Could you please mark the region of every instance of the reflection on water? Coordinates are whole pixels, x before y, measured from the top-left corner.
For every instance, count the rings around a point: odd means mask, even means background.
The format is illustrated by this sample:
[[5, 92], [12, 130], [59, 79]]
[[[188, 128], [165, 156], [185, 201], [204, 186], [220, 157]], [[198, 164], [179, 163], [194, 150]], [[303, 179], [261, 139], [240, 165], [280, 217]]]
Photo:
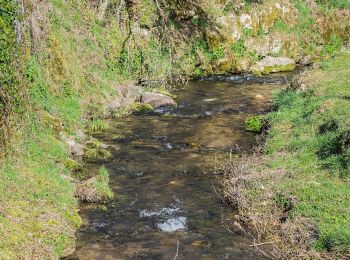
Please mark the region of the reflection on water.
[[[284, 77], [264, 78], [256, 78], [248, 76], [214, 79], [194, 82], [177, 93], [178, 109], [160, 109], [151, 115], [134, 115], [118, 121], [111, 121], [111, 131], [98, 137], [106, 143], [118, 147], [114, 153], [114, 159], [106, 165], [110, 173], [112, 187], [116, 195], [116, 200], [107, 205], [83, 205], [81, 212], [85, 224], [78, 234], [78, 244], [75, 256], [80, 259], [174, 259], [178, 247], [178, 259], [254, 259], [259, 258], [244, 238], [230, 233], [220, 226], [232, 212], [224, 207], [213, 190], [215, 179], [209, 172], [218, 162], [218, 158], [232, 149], [249, 150], [254, 143], [254, 135], [244, 131], [244, 121], [248, 115], [255, 114], [269, 107], [269, 100], [273, 91], [283, 87]], [[91, 165], [91, 171], [97, 166]]]

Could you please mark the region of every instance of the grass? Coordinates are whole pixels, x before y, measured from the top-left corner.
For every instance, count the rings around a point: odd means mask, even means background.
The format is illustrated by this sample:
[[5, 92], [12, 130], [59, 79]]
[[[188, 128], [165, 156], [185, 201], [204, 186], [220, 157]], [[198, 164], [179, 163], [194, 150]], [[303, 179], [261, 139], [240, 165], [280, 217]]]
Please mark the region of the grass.
[[329, 66], [306, 72], [298, 81], [298, 85], [303, 84], [303, 89], [281, 91], [274, 99], [274, 111], [267, 116], [270, 127], [268, 131], [263, 154], [258, 154], [246, 157], [231, 165], [225, 166], [221, 171], [225, 176], [224, 189], [226, 196], [238, 209], [241, 214], [241, 219], [253, 230], [251, 234], [259, 241], [279, 241], [272, 253], [281, 257], [312, 257], [316, 258], [329, 257], [340, 258], [350, 256], [350, 119], [350, 67], [350, 53], [346, 52], [327, 62]]
[[20, 155], [16, 161], [1, 164], [0, 175], [0, 234], [2, 238], [0, 242], [0, 259], [35, 258], [55, 258], [68, 252], [74, 248], [75, 230], [81, 223], [77, 210], [77, 203], [73, 195], [74, 187], [64, 176], [69, 173], [62, 164], [68, 157], [62, 144], [50, 130], [44, 128], [34, 129], [36, 137], [32, 138], [25, 135], [20, 137]]
[[[102, 105], [106, 98], [115, 95], [114, 85], [118, 77], [116, 73], [108, 73], [103, 51], [87, 29], [92, 27], [89, 17], [82, 19], [89, 9], [83, 6], [58, 0], [51, 0], [52, 5], [46, 19], [47, 38], [40, 39], [45, 47], [31, 55], [26, 62], [23, 81], [21, 83], [27, 94], [24, 107], [26, 111], [13, 130], [13, 143], [11, 147], [11, 156], [0, 161], [0, 259], [53, 259], [69, 254], [74, 250], [76, 229], [82, 224], [77, 211], [78, 202], [74, 195], [75, 186], [69, 178], [74, 176], [73, 171], [82, 167], [69, 159], [64, 139], [68, 135], [74, 136], [76, 130], [84, 127], [84, 118], [96, 118], [104, 112]], [[107, 128], [102, 121], [94, 120], [89, 125], [90, 131], [97, 131]], [[86, 39], [90, 39], [89, 46], [85, 46]], [[101, 190], [105, 188], [101, 180]]]
[[350, 95], [350, 67], [350, 53], [345, 53], [334, 59], [326, 69], [314, 71], [308, 74], [304, 80], [308, 89], [304, 92], [284, 91], [278, 95], [275, 102], [277, 110], [269, 116], [271, 126], [268, 137], [266, 148], [271, 156], [283, 152], [284, 157], [270, 161], [274, 168], [284, 168], [291, 172], [291, 176], [279, 184], [279, 190], [290, 193], [299, 199], [291, 213], [292, 218], [300, 216], [312, 219], [317, 225], [319, 237], [314, 246], [319, 250], [337, 251], [350, 253], [350, 178], [350, 149], [348, 137], [345, 133], [350, 132], [350, 103], [348, 99]]

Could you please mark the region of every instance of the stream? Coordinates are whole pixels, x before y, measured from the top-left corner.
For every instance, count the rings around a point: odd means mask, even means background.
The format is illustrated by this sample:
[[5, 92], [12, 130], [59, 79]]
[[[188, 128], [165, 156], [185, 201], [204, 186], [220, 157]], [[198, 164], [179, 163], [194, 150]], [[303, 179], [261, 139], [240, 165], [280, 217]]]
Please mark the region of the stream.
[[[110, 172], [110, 186], [116, 195], [115, 200], [105, 205], [93, 204], [82, 204], [80, 214], [84, 221], [83, 226], [79, 231], [76, 251], [72, 259], [259, 259], [248, 238], [228, 232], [223, 226], [235, 212], [221, 202], [213, 187], [219, 191], [216, 178], [212, 172], [213, 168], [223, 162], [231, 150], [243, 152], [251, 150], [255, 143], [255, 135], [244, 130], [244, 122], [247, 117], [267, 110], [271, 106], [270, 102], [273, 92], [286, 86], [285, 74], [278, 74], [268, 77], [257, 77], [248, 75], [225, 77], [216, 77], [191, 82], [185, 87], [174, 92], [177, 96], [178, 109], [158, 109], [153, 114], [134, 115], [121, 119], [111, 120], [109, 131], [96, 136], [101, 141], [114, 147], [112, 160], [104, 165]], [[90, 172], [96, 171], [102, 164], [88, 165]]]

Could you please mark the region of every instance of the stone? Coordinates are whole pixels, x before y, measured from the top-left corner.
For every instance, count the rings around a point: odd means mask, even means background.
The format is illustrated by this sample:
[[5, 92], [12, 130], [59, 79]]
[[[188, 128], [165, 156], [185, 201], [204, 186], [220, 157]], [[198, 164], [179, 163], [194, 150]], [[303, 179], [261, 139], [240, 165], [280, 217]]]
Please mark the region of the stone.
[[237, 60], [235, 65], [236, 67], [237, 72], [248, 72], [250, 68], [252, 63], [250, 59], [249, 58], [245, 58], [243, 57]]
[[296, 68], [296, 64], [294, 60], [290, 58], [284, 57], [275, 57], [267, 56], [262, 60], [257, 63], [251, 67], [251, 71], [259, 75], [263, 75], [271, 73], [280, 72], [291, 71], [295, 69]]
[[72, 159], [68, 158], [64, 163], [65, 167], [69, 170], [74, 172], [81, 171], [83, 168], [83, 166], [78, 162]]
[[304, 56], [300, 59], [298, 63], [301, 65], [306, 66], [312, 64], [312, 57], [311, 55], [307, 55], [305, 56]]
[[119, 107], [120, 109], [121, 103], [119, 100], [115, 99], [116, 100], [113, 100], [109, 103], [108, 108], [108, 110], [111, 112], [115, 112]]
[[248, 39], [245, 44], [246, 44], [248, 50], [253, 51], [259, 56], [265, 57], [269, 55], [278, 55], [280, 52], [283, 46], [283, 40], [279, 37], [276, 35], [272, 36], [274, 37], [265, 36], [267, 37], [259, 38], [253, 37]]
[[124, 107], [129, 107], [135, 102], [134, 98], [128, 97], [124, 98], [122, 98], [121, 101], [121, 106]]
[[117, 84], [116, 89], [118, 93], [121, 98], [123, 97], [127, 97], [128, 92], [128, 88], [126, 86], [122, 85], [118, 85]]
[[76, 157], [80, 157], [84, 156], [84, 146], [81, 144], [77, 143], [73, 146], [72, 146], [70, 150], [72, 155]]
[[247, 14], [242, 14], [240, 17], [240, 22], [242, 26], [243, 29], [252, 29], [253, 25], [252, 19], [251, 15]]
[[140, 100], [143, 90], [142, 86], [138, 86], [133, 84], [128, 84], [130, 85], [117, 85], [116, 87], [117, 93], [118, 91], [119, 99], [117, 100], [113, 100], [109, 105], [109, 109], [116, 109], [120, 107], [121, 106], [128, 106], [132, 103]]
[[171, 106], [176, 107], [177, 105], [177, 104], [174, 99], [168, 96], [162, 94], [149, 92], [146, 92], [142, 94], [141, 101], [142, 103], [151, 105], [154, 108], [158, 108], [164, 106]]
[[41, 119], [44, 124], [48, 127], [49, 127], [55, 131], [59, 133], [62, 133], [64, 129], [64, 124], [60, 119], [55, 117], [46, 111], [42, 111], [41, 114]]
[[86, 138], [85, 133], [80, 129], [79, 128], [76, 132], [76, 135], [78, 139], [83, 140]]
[[80, 201], [85, 202], [95, 203], [100, 202], [104, 202], [110, 200], [113, 196], [113, 195], [109, 189], [110, 188], [101, 188], [102, 185], [108, 185], [108, 183], [105, 184], [106, 181], [101, 178], [100, 176], [97, 176], [81, 182], [76, 185], [75, 193], [75, 197], [79, 199]]
[[69, 139], [65, 142], [67, 143], [70, 155], [77, 158], [84, 156], [84, 146], [82, 144], [78, 143], [73, 139]]
[[143, 89], [141, 86], [133, 85], [128, 85], [128, 92], [127, 97], [132, 98], [135, 102], [140, 101], [142, 95]]

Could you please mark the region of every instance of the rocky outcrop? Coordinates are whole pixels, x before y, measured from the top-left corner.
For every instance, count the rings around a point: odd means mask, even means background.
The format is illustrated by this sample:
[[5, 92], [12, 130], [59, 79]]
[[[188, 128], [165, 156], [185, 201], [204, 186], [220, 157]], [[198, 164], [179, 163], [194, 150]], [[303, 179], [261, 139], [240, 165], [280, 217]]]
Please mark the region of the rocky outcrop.
[[146, 92], [142, 94], [141, 101], [142, 103], [151, 105], [154, 108], [158, 108], [164, 106], [171, 106], [175, 107], [178, 105], [172, 97], [157, 93], [147, 92]]
[[254, 65], [251, 69], [255, 74], [262, 75], [277, 72], [293, 71], [296, 67], [296, 64], [294, 60], [290, 58], [284, 57], [274, 57], [268, 56], [263, 59]]

